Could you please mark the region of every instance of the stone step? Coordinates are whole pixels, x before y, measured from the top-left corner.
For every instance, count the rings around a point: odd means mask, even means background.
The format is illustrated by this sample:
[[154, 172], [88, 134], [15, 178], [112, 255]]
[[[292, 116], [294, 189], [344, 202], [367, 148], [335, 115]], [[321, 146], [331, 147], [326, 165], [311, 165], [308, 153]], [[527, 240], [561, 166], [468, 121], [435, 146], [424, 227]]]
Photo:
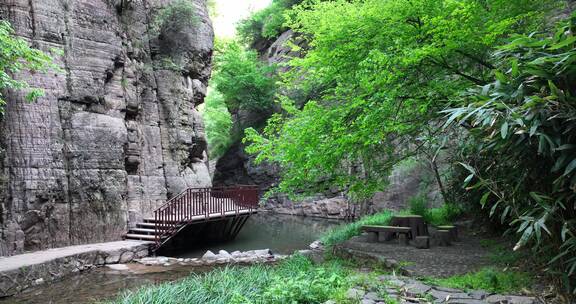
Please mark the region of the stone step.
[[136, 234], [132, 233], [129, 233], [125, 235], [126, 240], [127, 239], [143, 240], [154, 241], [156, 236], [152, 235]]
[[[150, 224], [156, 223], [156, 222], [155, 218], [144, 218], [144, 223], [152, 223]], [[179, 222], [179, 220], [165, 220], [167, 221], [162, 221], [160, 222], [168, 223], [172, 223]]]
[[[155, 229], [156, 225], [153, 223], [138, 223], [136, 224], [137, 228]], [[161, 225], [160, 224], [159, 229], [166, 229], [165, 226]]]
[[156, 232], [156, 230], [155, 229], [143, 228], [134, 228], [130, 229], [129, 233], [142, 234], [150, 234], [154, 235]]

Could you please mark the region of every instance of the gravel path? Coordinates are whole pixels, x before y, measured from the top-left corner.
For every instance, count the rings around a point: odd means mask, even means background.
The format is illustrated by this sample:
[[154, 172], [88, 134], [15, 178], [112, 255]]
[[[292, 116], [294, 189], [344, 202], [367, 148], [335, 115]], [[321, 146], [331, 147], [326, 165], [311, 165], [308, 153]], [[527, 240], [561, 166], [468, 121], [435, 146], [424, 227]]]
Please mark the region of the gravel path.
[[397, 241], [378, 243], [369, 243], [364, 235], [353, 238], [339, 246], [339, 249], [346, 252], [351, 255], [366, 255], [376, 256], [388, 261], [392, 265], [396, 264], [401, 266], [412, 276], [421, 277], [425, 276], [440, 277], [445, 277], [474, 271], [490, 264], [488, 257], [489, 253], [487, 249], [481, 246], [481, 238], [465, 233], [461, 233], [461, 241], [452, 243], [452, 246], [444, 247], [438, 246], [433, 243], [430, 249], [418, 249], [413, 246], [400, 245]]

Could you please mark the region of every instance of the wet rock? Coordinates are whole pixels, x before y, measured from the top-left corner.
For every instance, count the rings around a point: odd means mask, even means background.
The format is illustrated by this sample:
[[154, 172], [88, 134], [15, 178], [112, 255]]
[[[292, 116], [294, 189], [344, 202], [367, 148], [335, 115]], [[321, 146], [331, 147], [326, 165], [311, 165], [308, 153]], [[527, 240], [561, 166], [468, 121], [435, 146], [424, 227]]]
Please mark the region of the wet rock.
[[392, 286], [398, 287], [402, 287], [406, 285], [406, 282], [394, 276], [383, 275], [378, 278], [380, 281], [384, 282], [389, 285]]
[[487, 302], [482, 300], [474, 299], [450, 299], [444, 303], [453, 304], [486, 304]]
[[516, 296], [508, 295], [510, 296], [498, 295], [491, 295], [486, 298], [485, 301], [492, 304], [493, 303], [498, 303], [519, 304], [536, 304], [536, 299], [532, 297], [522, 296]]
[[403, 287], [406, 291], [406, 294], [410, 297], [417, 297], [425, 294], [432, 289], [431, 287], [425, 284], [419, 282], [415, 282], [407, 285]]
[[486, 292], [482, 290], [475, 290], [468, 293], [473, 299], [481, 300], [483, 300], [490, 295]]
[[107, 268], [118, 271], [124, 271], [129, 270], [129, 267], [125, 264], [115, 264], [111, 265], [106, 265]]
[[375, 301], [379, 301], [382, 300], [378, 295], [378, 293], [374, 292], [368, 292], [364, 297], [364, 299]]
[[254, 251], [254, 255], [261, 257], [265, 257], [273, 255], [272, 251], [269, 249], [264, 249], [262, 250], [256, 250]]
[[219, 258], [222, 259], [227, 259], [225, 260], [229, 261], [233, 259], [233, 256], [231, 254], [224, 250], [220, 250], [218, 254]]
[[218, 259], [218, 256], [213, 253], [213, 252], [209, 250], [202, 256], [202, 260], [214, 260]]
[[365, 291], [360, 289], [354, 288], [352, 288], [348, 290], [346, 294], [346, 298], [350, 299], [354, 299], [358, 300], [363, 298], [365, 294]]
[[135, 256], [134, 252], [130, 251], [126, 251], [121, 254], [119, 259], [119, 263], [125, 263], [129, 262], [133, 260]]
[[324, 244], [320, 241], [318, 240], [313, 242], [309, 245], [309, 248], [312, 250], [323, 250], [324, 248]]
[[447, 292], [458, 293], [462, 291], [457, 289], [446, 287], [436, 286], [438, 287], [434, 287], [434, 289], [441, 291]]

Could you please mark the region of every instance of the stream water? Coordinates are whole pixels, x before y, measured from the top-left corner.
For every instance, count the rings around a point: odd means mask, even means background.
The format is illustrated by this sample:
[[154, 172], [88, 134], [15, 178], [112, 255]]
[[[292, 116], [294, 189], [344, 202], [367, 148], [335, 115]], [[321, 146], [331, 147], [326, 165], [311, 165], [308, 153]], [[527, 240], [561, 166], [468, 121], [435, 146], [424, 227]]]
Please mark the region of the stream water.
[[[113, 298], [125, 290], [133, 290], [145, 285], [177, 280], [187, 276], [191, 273], [201, 273], [210, 269], [186, 266], [155, 267], [149, 266], [133, 265], [130, 271], [117, 271], [104, 267], [68, 277], [62, 280], [31, 288], [16, 296], [0, 300], [0, 304], [19, 304], [76, 303], [80, 304], [97, 302]], [[213, 244], [177, 253], [176, 257], [199, 257], [208, 250], [216, 252], [222, 249], [230, 252], [235, 250], [244, 251], [258, 249], [271, 249], [274, 253], [288, 254], [300, 249], [305, 249], [324, 232], [339, 223], [331, 220], [281, 215], [259, 214], [251, 217], [235, 240], [231, 242], [220, 244]]]

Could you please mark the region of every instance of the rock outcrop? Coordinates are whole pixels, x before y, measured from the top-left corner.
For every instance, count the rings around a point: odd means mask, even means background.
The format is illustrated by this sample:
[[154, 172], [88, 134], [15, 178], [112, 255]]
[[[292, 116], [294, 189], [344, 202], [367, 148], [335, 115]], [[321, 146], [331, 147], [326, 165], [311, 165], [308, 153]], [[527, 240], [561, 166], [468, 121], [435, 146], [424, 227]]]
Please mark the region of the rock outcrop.
[[[23, 91], [4, 91], [8, 103], [1, 123], [0, 152], [0, 256], [52, 247], [120, 239], [126, 228], [129, 213], [136, 218], [149, 214], [159, 205], [185, 188], [192, 186], [209, 186], [211, 182], [208, 170], [203, 122], [195, 107], [203, 101], [211, 71], [213, 32], [204, 0], [192, 0], [197, 17], [193, 24], [179, 28], [173, 33], [154, 34], [151, 24], [160, 9], [169, 4], [170, 0], [30, 0], [28, 1], [0, 1], [0, 17], [11, 22], [17, 35], [27, 40], [35, 47], [45, 51], [57, 50], [53, 57], [62, 70], [45, 73], [22, 73], [15, 76], [46, 92], [36, 103], [26, 103]], [[178, 40], [178, 47], [173, 47], [174, 38]]]

